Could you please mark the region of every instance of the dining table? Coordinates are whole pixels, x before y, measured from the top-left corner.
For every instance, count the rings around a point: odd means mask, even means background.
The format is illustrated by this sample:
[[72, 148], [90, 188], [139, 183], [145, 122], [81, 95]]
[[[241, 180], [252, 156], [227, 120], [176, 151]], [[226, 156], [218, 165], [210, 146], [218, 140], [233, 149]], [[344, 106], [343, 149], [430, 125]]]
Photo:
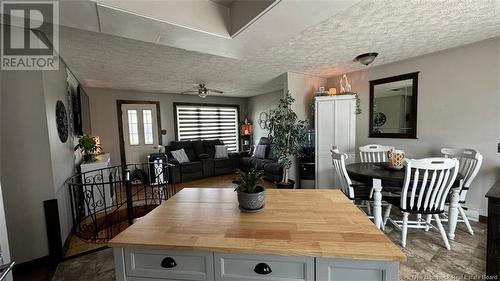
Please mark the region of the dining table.
[[[373, 189], [373, 212], [374, 222], [378, 229], [382, 227], [382, 192], [384, 186], [389, 187], [391, 191], [403, 188], [405, 177], [405, 168], [401, 169], [396, 169], [390, 168], [386, 162], [381, 162], [379, 163], [352, 163], [346, 165], [346, 170], [352, 180], [368, 185], [371, 185]], [[461, 187], [463, 183], [463, 176], [459, 172], [451, 188], [449, 201], [448, 220], [449, 227], [448, 232], [449, 239], [454, 240], [459, 210], [458, 210]]]

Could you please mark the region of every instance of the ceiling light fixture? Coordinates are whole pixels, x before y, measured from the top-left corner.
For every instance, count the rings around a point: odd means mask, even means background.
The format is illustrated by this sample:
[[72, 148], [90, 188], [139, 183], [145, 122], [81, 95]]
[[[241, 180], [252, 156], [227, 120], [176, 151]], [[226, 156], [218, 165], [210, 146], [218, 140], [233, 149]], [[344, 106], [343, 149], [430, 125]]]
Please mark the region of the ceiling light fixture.
[[206, 98], [208, 95], [208, 89], [203, 85], [201, 86], [200, 84], [200, 88], [198, 90], [198, 96], [202, 98]]
[[377, 52], [374, 52], [370, 53], [365, 53], [357, 56], [354, 60], [359, 62], [367, 66], [373, 62], [378, 55], [378, 53]]

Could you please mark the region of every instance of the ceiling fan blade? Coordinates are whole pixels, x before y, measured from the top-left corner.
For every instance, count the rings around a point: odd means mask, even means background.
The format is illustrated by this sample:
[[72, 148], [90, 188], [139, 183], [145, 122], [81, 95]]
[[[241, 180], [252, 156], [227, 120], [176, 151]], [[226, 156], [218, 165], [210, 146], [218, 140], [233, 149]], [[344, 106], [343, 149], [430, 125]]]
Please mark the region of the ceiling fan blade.
[[193, 90], [190, 90], [186, 91], [180, 92], [180, 94], [187, 94], [194, 93], [192, 94], [197, 93], [199, 92], [194, 90]]

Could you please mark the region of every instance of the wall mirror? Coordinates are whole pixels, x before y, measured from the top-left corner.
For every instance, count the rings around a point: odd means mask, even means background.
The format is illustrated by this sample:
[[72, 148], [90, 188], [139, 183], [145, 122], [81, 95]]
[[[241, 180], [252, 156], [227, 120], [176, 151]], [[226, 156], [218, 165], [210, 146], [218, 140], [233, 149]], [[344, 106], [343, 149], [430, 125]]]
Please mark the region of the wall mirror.
[[380, 138], [417, 138], [416, 132], [417, 130], [417, 100], [418, 78], [418, 72], [412, 73], [370, 81], [370, 116], [369, 137]]

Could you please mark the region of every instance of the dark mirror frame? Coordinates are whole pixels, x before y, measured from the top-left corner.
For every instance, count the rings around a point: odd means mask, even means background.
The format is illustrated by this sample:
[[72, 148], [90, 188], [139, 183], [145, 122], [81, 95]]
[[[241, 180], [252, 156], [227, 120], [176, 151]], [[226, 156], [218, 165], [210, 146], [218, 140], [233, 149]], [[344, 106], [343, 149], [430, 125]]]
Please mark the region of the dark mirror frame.
[[[414, 72], [406, 74], [390, 77], [368, 81], [370, 82], [370, 101], [369, 124], [369, 138], [398, 138], [417, 139], [417, 114], [418, 92], [418, 72]], [[406, 133], [375, 133], [373, 130], [373, 122], [374, 90], [374, 86], [403, 80], [408, 80], [412, 79], [413, 84], [412, 93], [412, 105], [410, 117], [411, 130]]]

